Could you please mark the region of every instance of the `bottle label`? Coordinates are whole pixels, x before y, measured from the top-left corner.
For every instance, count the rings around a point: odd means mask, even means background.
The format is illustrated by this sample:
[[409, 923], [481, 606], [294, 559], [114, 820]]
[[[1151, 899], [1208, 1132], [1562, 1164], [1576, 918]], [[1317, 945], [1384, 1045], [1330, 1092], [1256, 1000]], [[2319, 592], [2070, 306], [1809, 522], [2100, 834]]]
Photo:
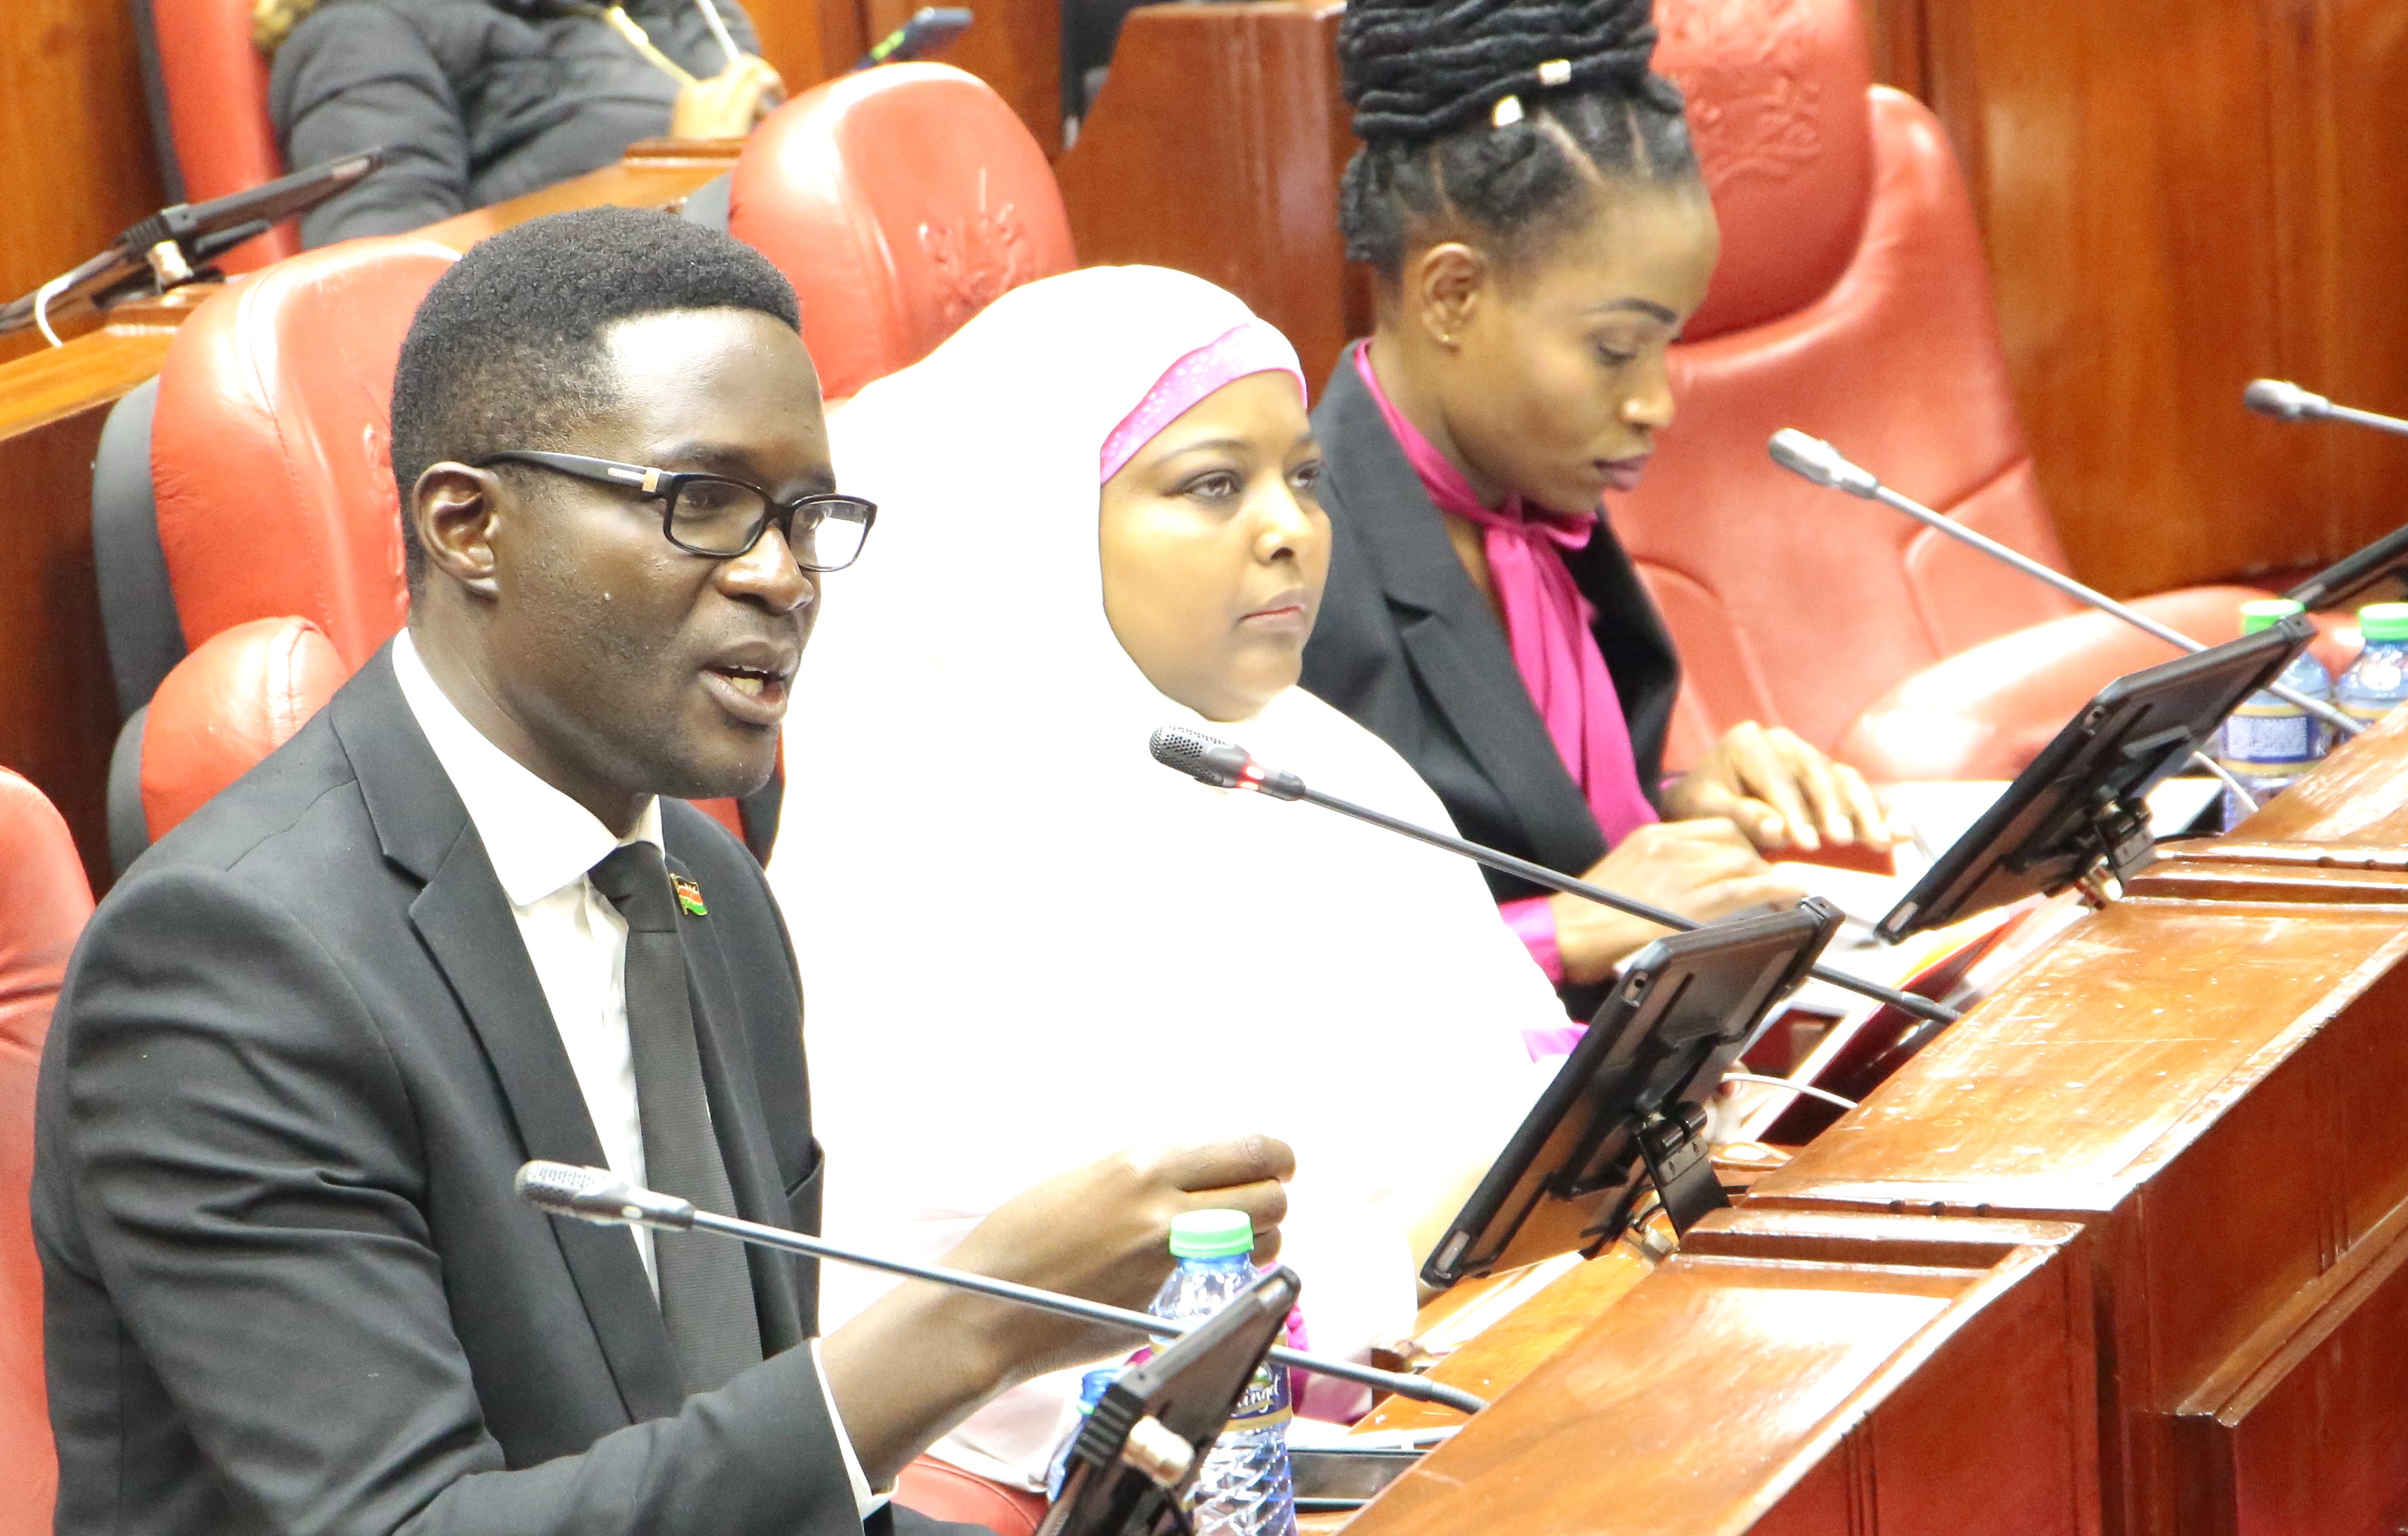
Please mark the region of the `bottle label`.
[[1289, 1422], [1293, 1415], [1285, 1381], [1286, 1370], [1267, 1364], [1258, 1370], [1233, 1409], [1226, 1428], [1231, 1431], [1249, 1431], [1273, 1428]]
[[2295, 707], [2278, 704], [2270, 709], [2253, 701], [2239, 708], [2224, 724], [2222, 757], [2228, 766], [2237, 768], [2266, 767], [2283, 768], [2307, 764], [2317, 758], [2318, 722]]

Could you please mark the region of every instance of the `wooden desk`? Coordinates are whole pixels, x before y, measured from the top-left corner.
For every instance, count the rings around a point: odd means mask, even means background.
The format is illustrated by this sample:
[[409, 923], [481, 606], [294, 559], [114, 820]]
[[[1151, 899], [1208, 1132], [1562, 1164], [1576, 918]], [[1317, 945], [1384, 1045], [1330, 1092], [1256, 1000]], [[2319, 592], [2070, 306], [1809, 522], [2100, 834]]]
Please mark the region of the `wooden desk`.
[[[91, 466], [107, 414], [117, 400], [157, 373], [181, 318], [218, 290], [198, 285], [161, 299], [119, 307], [102, 325], [68, 342], [0, 366], [0, 764], [24, 774], [61, 807], [97, 889], [108, 883], [105, 779], [120, 721], [101, 624], [91, 546]], [[501, 228], [564, 208], [595, 206], [668, 207], [731, 166], [738, 145], [659, 142], [637, 144], [621, 163], [509, 202], [437, 223], [422, 234], [460, 251]]]
[[[1681, 1253], [1642, 1279], [1611, 1254], [1566, 1275], [1508, 1322], [1535, 1313], [1537, 1327], [1491, 1328], [1440, 1367], [1437, 1376], [1504, 1395], [1351, 1522], [1347, 1536], [1418, 1536], [1509, 1529], [1522, 1536], [1703, 1536], [1740, 1532], [2014, 1533], [2096, 1532], [2098, 1525], [2090, 1260], [2082, 1227], [2071, 1224], [1740, 1209], [1717, 1213], [1692, 1231]], [[1383, 1409], [1383, 1425], [1457, 1416], [1413, 1403]]]

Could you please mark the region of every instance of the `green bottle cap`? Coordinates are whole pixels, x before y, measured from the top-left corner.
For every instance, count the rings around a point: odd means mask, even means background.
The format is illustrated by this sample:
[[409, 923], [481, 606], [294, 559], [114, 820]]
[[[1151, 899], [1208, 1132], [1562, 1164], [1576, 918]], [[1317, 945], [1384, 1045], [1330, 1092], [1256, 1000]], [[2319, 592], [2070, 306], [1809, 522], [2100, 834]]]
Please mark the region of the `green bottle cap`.
[[2358, 610], [2358, 624], [2363, 639], [2369, 642], [2408, 640], [2408, 603], [2388, 602], [2366, 605]]
[[1174, 1258], [1214, 1258], [1251, 1254], [1254, 1242], [1251, 1219], [1244, 1212], [1229, 1210], [1206, 1210], [1186, 1213], [1172, 1218], [1168, 1246]]
[[2272, 627], [2286, 617], [2304, 611], [2301, 603], [2286, 598], [2267, 598], [2244, 602], [2240, 609], [2243, 635], [2250, 635]]

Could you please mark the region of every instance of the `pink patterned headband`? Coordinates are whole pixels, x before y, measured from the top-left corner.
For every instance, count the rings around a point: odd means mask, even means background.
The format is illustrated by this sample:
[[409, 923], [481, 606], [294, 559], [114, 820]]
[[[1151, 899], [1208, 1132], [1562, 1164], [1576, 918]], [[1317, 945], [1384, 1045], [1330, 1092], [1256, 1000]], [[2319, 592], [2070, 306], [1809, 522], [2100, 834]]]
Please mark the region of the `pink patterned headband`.
[[1280, 331], [1262, 321], [1250, 319], [1231, 328], [1213, 341], [1182, 356], [1167, 369], [1133, 410], [1108, 436], [1101, 448], [1099, 483], [1110, 481], [1154, 436], [1207, 396], [1235, 380], [1262, 372], [1285, 371], [1305, 387], [1300, 365], [1291, 344]]

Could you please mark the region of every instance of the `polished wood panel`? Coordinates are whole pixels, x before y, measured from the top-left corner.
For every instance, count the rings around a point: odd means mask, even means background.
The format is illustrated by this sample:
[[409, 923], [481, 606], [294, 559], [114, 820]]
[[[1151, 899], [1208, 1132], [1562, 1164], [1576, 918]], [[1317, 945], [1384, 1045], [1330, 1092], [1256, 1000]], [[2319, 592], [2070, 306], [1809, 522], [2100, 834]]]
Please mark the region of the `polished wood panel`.
[[[81, 261], [165, 201], [139, 75], [131, 7], [83, 0], [11, 0], [0, 8], [0, 204], [10, 215], [0, 223], [0, 299], [15, 297]], [[29, 344], [12, 340], [0, 358], [16, 355]]]
[[2408, 1211], [2401, 1211], [2296, 1296], [2176, 1411], [2173, 1440], [2182, 1530], [2200, 1536], [2344, 1536], [2399, 1529], [2403, 1512], [2399, 1490], [2408, 1486], [2408, 1439], [2399, 1432], [2399, 1384], [2408, 1380]]
[[2272, 373], [2369, 409], [2408, 411], [2408, 293], [2399, 284], [2397, 252], [2408, 247], [2408, 36], [2395, 7], [2358, 0], [1867, 0], [1884, 77], [1925, 98], [1943, 120], [1968, 173], [1996, 282], [2000, 319], [2040, 479], [2077, 573], [2118, 594], [2327, 562], [2398, 525], [2408, 483], [2408, 446], [2345, 428], [2282, 425], [2243, 415], [2237, 397], [2247, 379]]
[[[2059, 1223], [1850, 1216], [1743, 1209], [1713, 1214], [1692, 1232], [1681, 1254], [1639, 1282], [1352, 1521], [1349, 1536], [1405, 1536], [1482, 1530], [1543, 1533], [1920, 1532], [2090, 1532], [2098, 1529], [2090, 1262], [2078, 1227]], [[1512, 1346], [1486, 1350], [1495, 1368], [1526, 1353]], [[1485, 1334], [1457, 1358], [1489, 1345]]]
[[1055, 163], [1078, 251], [1083, 265], [1150, 263], [1187, 270], [1227, 288], [1291, 337], [1316, 393], [1347, 339], [1369, 328], [1365, 298], [1350, 287], [1336, 220], [1338, 181], [1353, 145], [1337, 78], [1335, 33], [1341, 7], [1240, 0], [1209, 6], [1154, 6], [1132, 11], [1123, 30], [1111, 70], [1076, 144]]
[[99, 614], [90, 525], [91, 465], [109, 404], [156, 373], [173, 333], [165, 328], [115, 327], [0, 368], [0, 421], [15, 425], [0, 438], [0, 764], [22, 774], [59, 805], [97, 890], [110, 879], [107, 850], [106, 785], [108, 764], [119, 722]]
[[[1785, 1167], [1757, 1182], [1750, 1202], [1866, 1212], [1965, 1211], [2080, 1220], [2098, 1231], [2106, 1422], [2108, 1529], [2134, 1533], [2177, 1530], [2193, 1486], [2176, 1422], [2236, 1371], [2272, 1390], [2255, 1367], [2297, 1335], [2301, 1296], [2345, 1285], [2329, 1278], [2387, 1246], [2408, 1203], [2408, 1119], [2396, 1113], [2408, 1066], [2408, 872], [2370, 868], [2322, 869], [2303, 859], [2216, 858], [2196, 869], [2178, 854], [2085, 922]], [[2281, 1486], [2297, 1489], [2343, 1471], [2343, 1461], [2290, 1467]], [[2300, 888], [2329, 879], [2347, 887], [2340, 902]], [[2366, 1386], [2364, 1360], [2342, 1363], [2344, 1385]], [[2371, 744], [2399, 767], [2401, 735]], [[2337, 1328], [2356, 1302], [2317, 1313]], [[2386, 1497], [2408, 1499], [2408, 1481], [2397, 1481]]]

